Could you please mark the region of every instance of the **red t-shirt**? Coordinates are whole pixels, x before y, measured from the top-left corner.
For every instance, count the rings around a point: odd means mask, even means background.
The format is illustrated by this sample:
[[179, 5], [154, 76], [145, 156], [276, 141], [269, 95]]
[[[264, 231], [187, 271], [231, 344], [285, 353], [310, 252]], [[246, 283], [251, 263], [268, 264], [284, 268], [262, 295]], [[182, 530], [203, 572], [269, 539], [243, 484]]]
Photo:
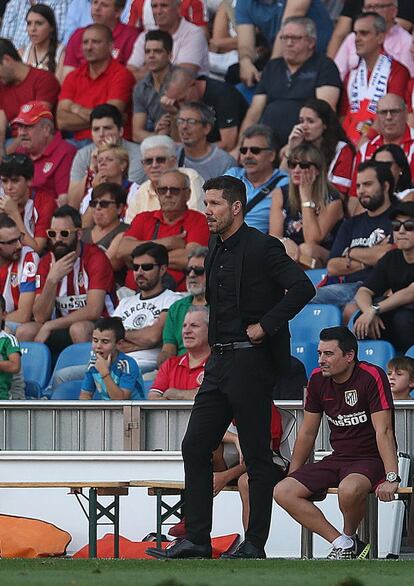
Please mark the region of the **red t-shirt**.
[[[140, 31], [136, 28], [118, 22], [112, 32], [113, 40], [113, 47], [112, 56], [120, 63], [126, 65], [131, 54], [136, 40]], [[65, 54], [64, 65], [77, 68], [84, 64], [85, 60], [82, 48], [82, 40], [85, 27], [82, 27], [75, 30], [68, 42]]]
[[[60, 132], [56, 132], [54, 138], [47, 146], [39, 158], [34, 160], [34, 177], [32, 183], [33, 187], [42, 189], [52, 194], [54, 198], [63, 193], [67, 193], [72, 163], [77, 151], [75, 147], [63, 139]], [[26, 149], [19, 147], [16, 152], [28, 153]]]
[[308, 384], [305, 405], [305, 410], [314, 413], [325, 413], [330, 427], [330, 442], [336, 455], [347, 456], [371, 457], [379, 458], [375, 431], [371, 419], [371, 413], [387, 410], [393, 410], [393, 400], [388, 378], [382, 369], [372, 364], [358, 361], [349, 380], [344, 383], [335, 383], [331, 377], [323, 377], [319, 368], [314, 370]]
[[[127, 120], [125, 124], [125, 129], [124, 138], [129, 139], [131, 135], [131, 98], [135, 80], [131, 72], [124, 66], [119, 63], [115, 60], [111, 59], [106, 70], [95, 79], [92, 79], [89, 74], [89, 67], [87, 63], [68, 74], [63, 83], [59, 97], [59, 101], [67, 99], [86, 108], [93, 108], [100, 104], [106, 103], [111, 100], [118, 100], [123, 102], [126, 106]], [[91, 138], [91, 133], [89, 128], [74, 132], [75, 139], [80, 140], [87, 138]]]
[[[185, 243], [196, 243], [202, 246], [207, 246], [210, 235], [205, 215], [198, 211], [187, 209], [183, 216], [171, 224], [167, 224], [164, 220], [162, 211], [160, 210], [140, 213], [136, 215], [129, 228], [124, 234], [125, 237], [130, 237], [140, 241], [149, 241], [153, 239], [157, 224], [159, 223], [157, 238], [162, 238], [177, 235], [185, 231], [186, 232]], [[177, 284], [177, 291], [186, 291], [184, 271], [172, 269], [167, 270]], [[136, 284], [134, 280], [132, 270], [128, 271], [125, 285], [136, 290]]]
[[[193, 24], [199, 26], [208, 26], [209, 22], [207, 9], [203, 0], [182, 0], [180, 7], [180, 15]], [[131, 6], [128, 24], [131, 26], [139, 26], [143, 29], [143, 9], [145, 0], [133, 0]]]
[[[98, 246], [91, 244], [82, 244], [81, 253], [75, 262], [72, 271], [58, 283], [55, 304], [57, 316], [64, 316], [86, 306], [88, 290], [102, 290], [106, 292], [105, 300], [102, 315], [112, 315], [114, 308], [114, 275], [110, 262], [106, 255]], [[36, 278], [36, 296], [42, 292], [51, 266], [51, 254], [49, 251], [40, 261]]]
[[[363, 161], [371, 159], [375, 153], [377, 149], [384, 145], [384, 137], [378, 134], [370, 141], [363, 144], [357, 153], [355, 160], [355, 163], [350, 192], [350, 196], [356, 196], [356, 182], [358, 165]], [[407, 125], [404, 134], [398, 144], [403, 150], [410, 166], [412, 180], [414, 181], [414, 129]]]
[[4, 110], [8, 123], [18, 115], [21, 106], [27, 102], [35, 100], [48, 102], [53, 109], [58, 99], [60, 86], [54, 74], [47, 71], [29, 67], [29, 72], [25, 79], [21, 82], [16, 84], [12, 83], [7, 85], [0, 82], [0, 110]]
[[31, 197], [26, 204], [22, 216], [26, 229], [31, 236], [35, 238], [38, 237], [47, 238], [46, 230], [50, 228], [51, 219], [56, 208], [56, 202], [50, 193], [41, 190], [33, 189]]
[[189, 363], [189, 355], [187, 353], [181, 356], [174, 356], [169, 358], [161, 365], [157, 375], [152, 386], [153, 389], [163, 393], [170, 388], [185, 390], [191, 390], [200, 387], [204, 377], [204, 369], [206, 360], [194, 367], [190, 368]]

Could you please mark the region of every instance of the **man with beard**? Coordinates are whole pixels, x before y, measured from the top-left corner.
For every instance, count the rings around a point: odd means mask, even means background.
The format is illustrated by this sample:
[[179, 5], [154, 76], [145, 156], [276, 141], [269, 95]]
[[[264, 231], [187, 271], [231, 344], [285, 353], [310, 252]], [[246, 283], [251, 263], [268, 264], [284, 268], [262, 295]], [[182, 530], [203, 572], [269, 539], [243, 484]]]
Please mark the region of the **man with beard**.
[[204, 306], [207, 304], [205, 297], [206, 281], [204, 263], [205, 258], [208, 252], [208, 248], [201, 246], [194, 249], [189, 253], [187, 266], [184, 272], [186, 273], [186, 287], [189, 294], [183, 298], [175, 302], [169, 309], [165, 325], [163, 329], [163, 345], [160, 353], [158, 357], [158, 365], [161, 365], [168, 357], [185, 354], [186, 350], [183, 341], [182, 330], [184, 319], [188, 311], [191, 307]]
[[347, 320], [357, 308], [353, 300], [357, 291], [364, 281], [368, 277], [376, 263], [392, 248], [392, 228], [389, 215], [394, 188], [394, 179], [389, 165], [373, 160], [359, 164], [357, 176], [357, 196], [362, 207], [367, 210], [363, 213], [345, 220], [339, 229], [331, 249], [327, 269], [329, 283], [330, 277], [335, 277], [338, 282], [318, 288], [316, 296], [312, 299], [311, 303], [327, 303], [337, 305], [342, 309], [348, 304], [344, 312], [344, 319]]
[[119, 350], [128, 354], [135, 359], [143, 372], [147, 372], [157, 368], [157, 359], [160, 349], [162, 338], [162, 332], [169, 307], [181, 296], [164, 287], [162, 279], [168, 268], [168, 251], [166, 247], [154, 242], [147, 242], [135, 247], [131, 254], [133, 273], [139, 292], [135, 295], [121, 300], [113, 315], [121, 318], [126, 331], [124, 339], [118, 342]]
[[26, 323], [18, 328], [17, 335], [19, 340], [32, 340], [48, 344], [55, 359], [64, 348], [73, 343], [90, 341], [95, 321], [100, 317], [112, 313], [114, 307], [113, 303], [114, 277], [111, 265], [105, 253], [95, 245], [81, 243], [81, 218], [79, 212], [67, 204], [56, 210], [52, 216], [51, 227], [47, 231], [50, 251], [41, 259], [36, 277], [36, 297], [33, 308], [34, 322]]
[[11, 217], [4, 213], [0, 213], [0, 294], [5, 298], [5, 309], [7, 313], [7, 320], [6, 325], [13, 333], [19, 324], [29, 321], [32, 317], [32, 311], [35, 294], [35, 280], [39, 257], [30, 247], [21, 245], [24, 235]]
[[243, 135], [240, 150], [240, 161], [241, 167], [235, 167], [228, 170], [225, 174], [242, 180], [246, 188], [247, 202], [245, 217], [245, 223], [265, 233], [269, 233], [269, 218], [271, 209], [273, 192], [276, 187], [281, 187], [288, 184], [287, 174], [275, 167], [279, 158], [279, 149], [272, 129], [265, 125], [258, 124], [246, 129]]
[[208, 558], [212, 556], [210, 535], [212, 519], [213, 483], [212, 453], [219, 445], [230, 423], [234, 418], [249, 478], [250, 517], [244, 541], [234, 553], [222, 555], [231, 558], [266, 558], [264, 548], [270, 527], [273, 487], [284, 476], [280, 468], [273, 463], [270, 432], [271, 422], [272, 388], [277, 373], [287, 369], [290, 361], [290, 340], [288, 323], [302, 308], [314, 293], [314, 288], [304, 272], [287, 255], [283, 246], [278, 240], [247, 226], [243, 219], [246, 202], [245, 185], [236, 178], [223, 176], [209, 180], [204, 184], [207, 221], [212, 235], [206, 262], [207, 284], [207, 299], [210, 305], [209, 338], [212, 353], [206, 364], [204, 378], [196, 397], [182, 448], [185, 471], [185, 495], [186, 539], [178, 540], [166, 550], [151, 548], [146, 552], [160, 559]]

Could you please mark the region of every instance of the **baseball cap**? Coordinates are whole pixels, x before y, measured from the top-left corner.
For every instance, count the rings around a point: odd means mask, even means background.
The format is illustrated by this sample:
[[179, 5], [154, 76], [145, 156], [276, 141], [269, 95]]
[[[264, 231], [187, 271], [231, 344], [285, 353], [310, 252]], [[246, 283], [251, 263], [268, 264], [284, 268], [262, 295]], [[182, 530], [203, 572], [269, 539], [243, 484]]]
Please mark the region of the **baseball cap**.
[[18, 114], [16, 118], [12, 122], [12, 124], [16, 124], [31, 125], [35, 124], [41, 119], [48, 119], [53, 121], [53, 115], [47, 103], [43, 101], [31, 101], [22, 105]]
[[414, 201], [408, 201], [406, 202], [400, 202], [394, 207], [392, 209], [389, 215], [390, 219], [394, 219], [397, 215], [402, 215], [414, 218]]

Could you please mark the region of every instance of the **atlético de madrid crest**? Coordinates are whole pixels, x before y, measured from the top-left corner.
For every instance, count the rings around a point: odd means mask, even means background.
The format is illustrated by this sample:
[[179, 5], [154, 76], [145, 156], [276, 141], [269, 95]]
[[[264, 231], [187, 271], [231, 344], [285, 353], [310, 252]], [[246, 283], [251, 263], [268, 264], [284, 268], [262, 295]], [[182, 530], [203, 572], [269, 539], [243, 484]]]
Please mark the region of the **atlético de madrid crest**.
[[357, 390], [348, 390], [350, 391], [345, 391], [345, 401], [349, 406], [353, 407], [358, 401], [358, 399]]

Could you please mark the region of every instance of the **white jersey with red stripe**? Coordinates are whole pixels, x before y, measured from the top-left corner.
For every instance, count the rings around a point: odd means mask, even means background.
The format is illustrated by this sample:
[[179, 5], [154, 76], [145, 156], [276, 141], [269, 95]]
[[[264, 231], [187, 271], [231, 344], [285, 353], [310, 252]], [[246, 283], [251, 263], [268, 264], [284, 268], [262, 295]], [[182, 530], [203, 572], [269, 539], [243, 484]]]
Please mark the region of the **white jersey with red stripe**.
[[[70, 273], [61, 279], [57, 286], [55, 305], [55, 317], [65, 316], [86, 306], [88, 291], [92, 289], [98, 289], [106, 291], [104, 307], [102, 315], [112, 315], [115, 306], [114, 283], [113, 271], [110, 263], [104, 252], [95, 245], [82, 244], [80, 255], [76, 259]], [[53, 260], [49, 252], [41, 259], [36, 280], [36, 294], [39, 295], [42, 291]]]
[[18, 309], [20, 294], [28, 292], [35, 292], [36, 275], [39, 262], [39, 255], [29, 247], [25, 246], [21, 251], [20, 258], [7, 264], [0, 266], [0, 292], [4, 297], [6, 304], [6, 311], [9, 313]]
[[354, 153], [349, 144], [344, 141], [339, 141], [336, 146], [335, 153], [328, 170], [328, 179], [331, 184], [343, 194], [347, 195], [351, 186], [354, 163]]

